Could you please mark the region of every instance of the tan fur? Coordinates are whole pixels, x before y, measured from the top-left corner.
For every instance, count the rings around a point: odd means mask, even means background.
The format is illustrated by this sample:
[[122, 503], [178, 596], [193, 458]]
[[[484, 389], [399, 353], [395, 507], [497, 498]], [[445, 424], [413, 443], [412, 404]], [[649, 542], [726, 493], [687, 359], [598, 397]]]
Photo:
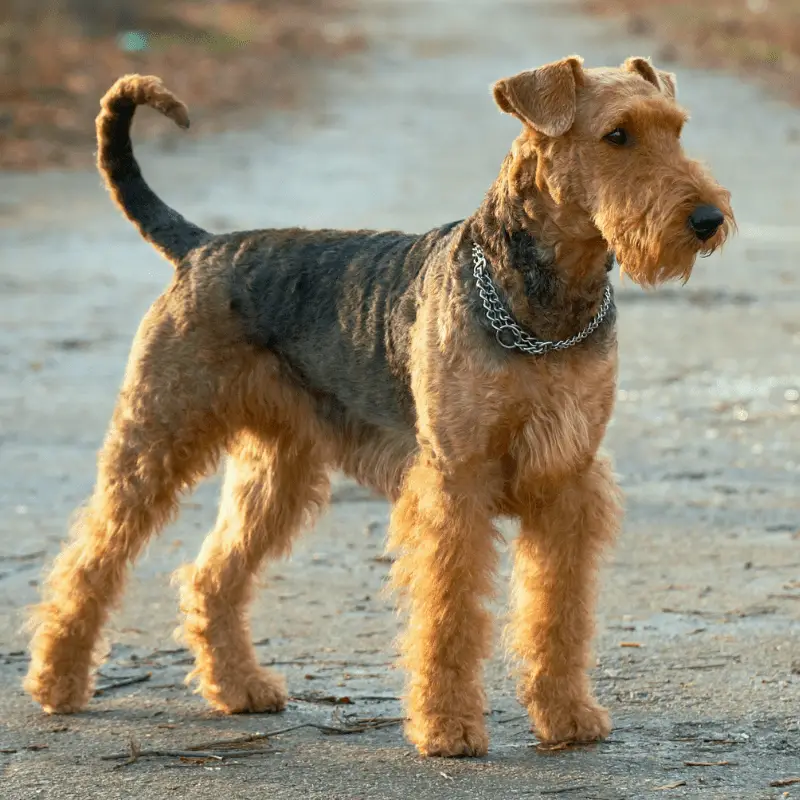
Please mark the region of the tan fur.
[[[481, 664], [491, 653], [492, 623], [484, 604], [494, 591], [496, 518], [505, 514], [522, 523], [514, 559], [513, 616], [507, 639], [522, 668], [518, 693], [540, 738], [547, 741], [591, 741], [609, 734], [609, 715], [593, 698], [588, 678], [598, 560], [618, 531], [622, 505], [609, 463], [600, 450], [614, 402], [618, 360], [614, 337], [541, 357], [509, 356], [473, 324], [458, 263], [466, 241], [480, 241], [515, 319], [547, 340], [571, 336], [596, 314], [606, 281], [607, 250], [613, 248], [625, 272], [644, 286], [689, 275], [696, 256], [719, 248], [734, 225], [728, 194], [702, 166], [683, 155], [678, 137], [686, 113], [675, 104], [675, 79], [642, 59], [630, 59], [619, 69], [586, 70], [577, 56], [498, 82], [493, 92], [501, 108], [525, 124], [482, 206], [458, 231], [419, 289], [415, 320], [409, 331], [408, 373], [417, 425], [408, 431], [332, 425], [318, 413], [312, 397], [285, 376], [278, 358], [245, 342], [240, 322], [231, 312], [226, 263], [210, 260], [189, 284], [178, 275], [141, 324], [99, 464], [96, 489], [53, 568], [36, 614], [26, 689], [48, 712], [77, 712], [89, 699], [102, 626], [121, 595], [125, 571], [152, 535], [176, 513], [179, 496], [229, 454], [219, 518], [194, 564], [179, 571], [183, 634], [195, 654], [197, 690], [216, 708], [228, 712], [282, 710], [287, 699], [283, 679], [257, 665], [245, 615], [259, 567], [290, 552], [293, 540], [327, 500], [329, 470], [339, 468], [393, 501], [389, 545], [398, 554], [390, 577], [406, 603], [410, 621], [401, 643], [408, 684], [409, 737], [425, 755], [481, 755], [488, 749]], [[508, 249], [509, 231], [529, 232], [554, 262], [550, 306], [536, 306]], [[121, 92], [157, 106], [183, 124], [186, 109], [154, 79], [126, 78], [105, 97], [99, 136], [110, 136]], [[726, 217], [715, 236], [702, 243], [693, 238], [685, 222], [695, 203], [715, 204]], [[629, 128], [637, 146], [616, 149], [602, 138], [621, 124]], [[189, 228], [187, 249], [203, 242], [204, 231]], [[166, 253], [169, 249], [156, 229], [150, 237]], [[106, 170], [126, 168], [119, 159]]]

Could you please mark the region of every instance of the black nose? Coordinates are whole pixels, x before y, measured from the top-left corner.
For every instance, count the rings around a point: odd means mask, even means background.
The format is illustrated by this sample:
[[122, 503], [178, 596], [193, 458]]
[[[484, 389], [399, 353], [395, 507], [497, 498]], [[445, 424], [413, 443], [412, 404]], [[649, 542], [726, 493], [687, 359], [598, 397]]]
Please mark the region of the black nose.
[[719, 209], [711, 205], [701, 205], [696, 207], [689, 217], [689, 224], [692, 230], [701, 241], [705, 241], [714, 235], [724, 221], [724, 215]]

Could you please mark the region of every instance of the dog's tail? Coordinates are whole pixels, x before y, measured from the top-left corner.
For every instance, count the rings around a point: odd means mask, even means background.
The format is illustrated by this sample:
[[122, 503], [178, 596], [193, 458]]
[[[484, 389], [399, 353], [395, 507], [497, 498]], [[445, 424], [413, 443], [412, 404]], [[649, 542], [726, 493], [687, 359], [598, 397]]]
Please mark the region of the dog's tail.
[[151, 76], [129, 75], [118, 79], [101, 100], [102, 109], [96, 120], [98, 149], [97, 164], [111, 195], [130, 221], [137, 227], [143, 238], [155, 246], [167, 259], [176, 264], [191, 250], [210, 237], [208, 232], [189, 222], [162, 201], [153, 191], [144, 179], [134, 156], [130, 136], [130, 129], [136, 106], [149, 105], [171, 119], [184, 130], [190, 126], [187, 107], [165, 87], [159, 78]]

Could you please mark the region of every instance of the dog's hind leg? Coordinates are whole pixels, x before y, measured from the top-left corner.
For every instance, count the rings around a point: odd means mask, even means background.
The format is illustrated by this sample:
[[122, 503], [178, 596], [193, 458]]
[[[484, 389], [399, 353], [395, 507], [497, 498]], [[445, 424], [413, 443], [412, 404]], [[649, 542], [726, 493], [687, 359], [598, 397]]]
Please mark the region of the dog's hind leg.
[[107, 436], [98, 460], [98, 475], [93, 495], [73, 525], [71, 539], [58, 556], [45, 585], [43, 601], [34, 611], [30, 667], [24, 687], [47, 712], [68, 713], [82, 709], [92, 694], [91, 668], [97, 657], [97, 643], [110, 609], [120, 597], [128, 564], [138, 556], [148, 540], [177, 511], [179, 494], [212, 468], [225, 445], [234, 414], [223, 391], [236, 395], [235, 386], [241, 364], [221, 343], [209, 341], [203, 328], [178, 324], [166, 296], [157, 301], [140, 327]]
[[183, 633], [196, 658], [196, 667], [189, 677], [198, 680], [200, 694], [216, 708], [229, 713], [279, 711], [283, 709], [287, 696], [283, 677], [259, 666], [252, 644], [246, 613], [256, 574], [262, 562], [288, 554], [295, 536], [312, 514], [328, 503], [329, 481], [325, 464], [317, 445], [284, 433], [268, 440], [262, 440], [251, 434], [241, 435], [232, 446], [217, 525], [206, 541], [195, 564], [181, 570], [181, 607], [186, 616]]

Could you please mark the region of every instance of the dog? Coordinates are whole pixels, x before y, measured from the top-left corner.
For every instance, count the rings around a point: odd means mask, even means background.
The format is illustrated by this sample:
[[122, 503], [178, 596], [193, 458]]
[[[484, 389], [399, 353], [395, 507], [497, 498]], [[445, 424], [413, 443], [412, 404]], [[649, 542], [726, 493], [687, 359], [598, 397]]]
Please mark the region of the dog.
[[228, 456], [219, 518], [194, 564], [180, 570], [183, 635], [197, 659], [191, 678], [210, 705], [227, 713], [281, 711], [288, 698], [283, 678], [257, 664], [246, 615], [256, 574], [265, 563], [288, 554], [296, 537], [327, 504], [330, 471], [338, 469], [386, 497], [393, 505], [387, 544], [395, 557], [390, 576], [409, 617], [400, 652], [408, 674], [406, 735], [423, 756], [478, 756], [488, 752], [482, 667], [492, 648], [492, 622], [483, 602], [492, 594], [497, 563], [495, 519], [510, 516], [521, 523], [514, 558], [509, 647], [520, 663], [519, 695], [542, 742], [586, 742], [609, 735], [610, 717], [593, 696], [588, 676], [599, 560], [620, 526], [621, 500], [609, 460], [600, 449], [614, 405], [617, 372], [616, 309], [609, 274], [615, 256], [623, 272], [642, 287], [689, 278], [696, 258], [718, 250], [735, 227], [729, 194], [701, 164], [685, 156], [679, 138], [688, 114], [676, 102], [676, 77], [637, 57], [616, 68], [587, 69], [576, 55], [497, 81], [492, 92], [499, 109], [523, 123], [496, 180], [473, 215], [423, 233], [290, 229], [211, 234], [171, 210], [147, 185], [132, 152], [129, 129], [137, 105], [149, 105], [186, 129], [187, 108], [155, 77], [123, 76], [105, 95], [97, 121], [99, 169], [115, 201], [147, 241], [175, 266], [174, 279], [141, 322], [99, 462], [96, 486], [53, 567], [33, 618], [32, 659], [24, 687], [48, 714], [77, 712], [90, 698], [101, 630], [122, 591], [126, 570], [154, 533], [177, 514], [179, 496]]

